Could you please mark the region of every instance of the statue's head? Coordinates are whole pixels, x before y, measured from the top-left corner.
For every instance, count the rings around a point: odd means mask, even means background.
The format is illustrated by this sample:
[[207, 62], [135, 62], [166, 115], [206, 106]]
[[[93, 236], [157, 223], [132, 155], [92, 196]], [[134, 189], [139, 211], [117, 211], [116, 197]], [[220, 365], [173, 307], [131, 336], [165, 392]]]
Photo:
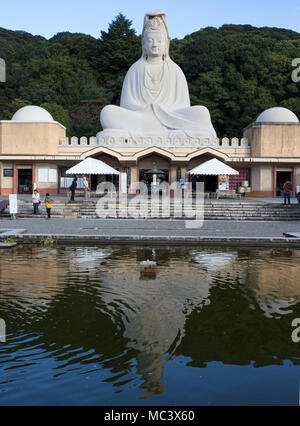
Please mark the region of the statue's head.
[[145, 15], [144, 26], [142, 36], [143, 53], [143, 57], [147, 58], [149, 56], [160, 56], [164, 59], [169, 56], [169, 51], [170, 39], [167, 27], [166, 20], [166, 16], [163, 12], [157, 11], [153, 11], [155, 12], [150, 12]]

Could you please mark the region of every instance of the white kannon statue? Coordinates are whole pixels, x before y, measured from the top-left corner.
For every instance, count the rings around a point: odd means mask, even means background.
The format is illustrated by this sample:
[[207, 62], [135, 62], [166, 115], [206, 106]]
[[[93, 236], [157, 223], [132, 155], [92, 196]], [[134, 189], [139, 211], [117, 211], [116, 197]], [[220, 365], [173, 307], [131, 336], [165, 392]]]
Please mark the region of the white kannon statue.
[[102, 110], [100, 119], [105, 134], [129, 136], [134, 138], [147, 136], [182, 137], [190, 137], [212, 139], [216, 138], [216, 133], [212, 125], [210, 114], [207, 108], [203, 106], [191, 106], [187, 81], [181, 69], [169, 58], [169, 51], [170, 39], [167, 27], [165, 14], [158, 11], [146, 13], [142, 37], [143, 55], [129, 70], [124, 81], [121, 99], [120, 107], [111, 105], [107, 106]]

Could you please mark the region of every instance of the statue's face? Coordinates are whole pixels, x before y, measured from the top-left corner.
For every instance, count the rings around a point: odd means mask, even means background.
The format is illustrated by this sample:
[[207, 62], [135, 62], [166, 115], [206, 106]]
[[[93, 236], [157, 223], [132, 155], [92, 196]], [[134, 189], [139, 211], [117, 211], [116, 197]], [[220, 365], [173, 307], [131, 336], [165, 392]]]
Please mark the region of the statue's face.
[[163, 32], [158, 31], [155, 31], [151, 32], [147, 32], [145, 35], [143, 40], [144, 46], [145, 51], [148, 56], [157, 57], [163, 56], [165, 54], [167, 45], [166, 38]]

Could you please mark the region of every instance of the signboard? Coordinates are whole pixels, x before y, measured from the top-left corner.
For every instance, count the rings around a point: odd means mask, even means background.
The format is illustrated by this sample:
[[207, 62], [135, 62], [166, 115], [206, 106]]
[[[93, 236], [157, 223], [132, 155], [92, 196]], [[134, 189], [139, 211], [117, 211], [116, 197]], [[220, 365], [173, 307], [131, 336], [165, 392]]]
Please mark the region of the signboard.
[[186, 185], [188, 182], [188, 180], [184, 178], [181, 178], [180, 180], [180, 184], [182, 188], [182, 189], [186, 189]]
[[3, 172], [3, 176], [6, 177], [13, 177], [14, 175], [14, 169], [4, 169]]
[[9, 204], [10, 214], [14, 215], [18, 213], [18, 206], [17, 195], [9, 195]]
[[220, 175], [219, 178], [219, 190], [229, 190], [229, 176], [225, 175]]

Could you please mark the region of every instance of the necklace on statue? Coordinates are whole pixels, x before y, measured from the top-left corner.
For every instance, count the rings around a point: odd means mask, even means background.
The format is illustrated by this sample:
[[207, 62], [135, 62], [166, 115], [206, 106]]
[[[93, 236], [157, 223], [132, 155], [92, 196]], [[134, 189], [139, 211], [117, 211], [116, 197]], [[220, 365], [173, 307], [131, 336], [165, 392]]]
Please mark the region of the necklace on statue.
[[161, 85], [164, 75], [164, 64], [160, 65], [159, 67], [159, 71], [158, 72], [154, 72], [154, 68], [158, 68], [157, 66], [154, 67], [147, 64], [146, 67], [145, 83], [145, 87], [152, 92], [157, 92], [159, 89]]

